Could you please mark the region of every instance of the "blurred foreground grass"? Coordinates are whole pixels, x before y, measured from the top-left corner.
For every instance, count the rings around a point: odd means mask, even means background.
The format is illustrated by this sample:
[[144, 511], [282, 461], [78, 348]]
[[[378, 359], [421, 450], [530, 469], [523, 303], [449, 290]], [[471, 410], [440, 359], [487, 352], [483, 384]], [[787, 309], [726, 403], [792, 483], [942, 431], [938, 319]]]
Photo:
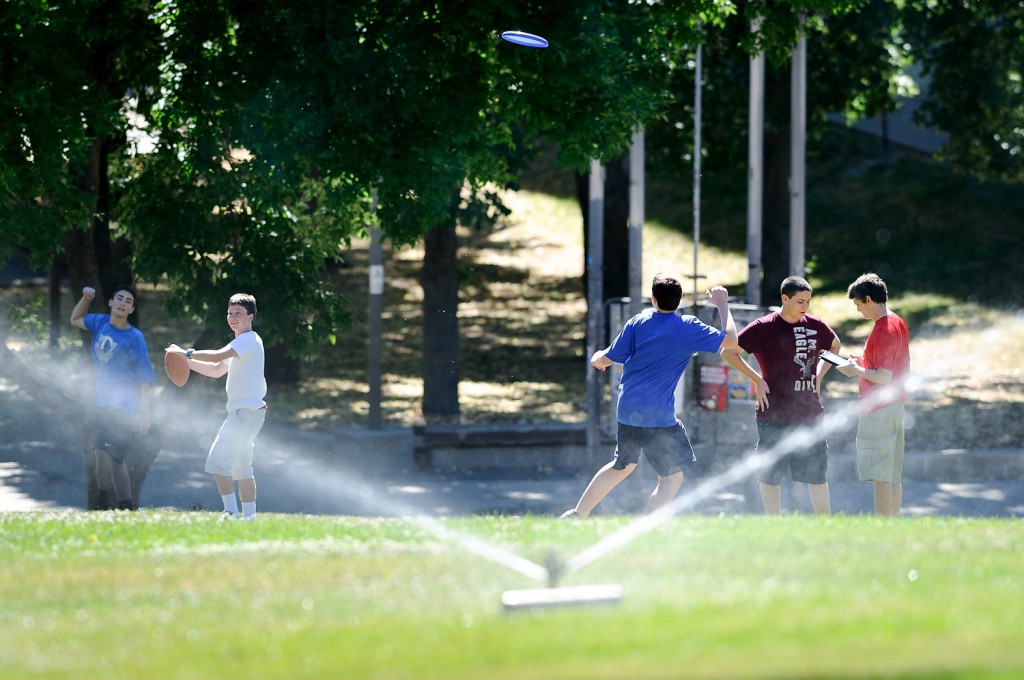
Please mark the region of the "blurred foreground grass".
[[0, 513], [0, 633], [4, 638], [0, 678], [143, 677], [152, 679], [210, 677], [309, 678], [764, 678], [1009, 678], [1024, 675], [1024, 611], [1017, 604], [1024, 595], [1019, 556], [1024, 526], [1017, 520], [786, 516], [676, 517], [562, 580], [562, 585], [619, 583], [625, 590], [617, 606], [503, 612], [499, 599], [505, 590], [543, 586], [465, 549], [466, 535], [543, 564], [552, 549], [565, 559], [617, 531], [632, 532], [628, 517], [605, 517], [570, 523], [547, 517], [482, 517], [440, 520], [447, 538], [417, 520], [262, 514], [257, 523], [217, 524], [214, 513], [142, 511], [135, 513]]

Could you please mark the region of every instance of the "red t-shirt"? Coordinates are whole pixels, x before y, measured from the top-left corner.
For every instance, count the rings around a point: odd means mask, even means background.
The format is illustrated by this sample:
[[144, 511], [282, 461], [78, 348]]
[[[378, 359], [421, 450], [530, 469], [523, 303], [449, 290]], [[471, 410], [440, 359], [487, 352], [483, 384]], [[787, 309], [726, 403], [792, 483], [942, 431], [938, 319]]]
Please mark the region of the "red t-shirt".
[[754, 320], [739, 333], [739, 346], [756, 358], [763, 377], [769, 386], [769, 409], [756, 411], [756, 419], [779, 423], [802, 423], [820, 417], [824, 410], [815, 387], [819, 350], [831, 348], [836, 338], [835, 332], [821, 319], [812, 315], [805, 315], [795, 323], [788, 323], [776, 312]]
[[891, 371], [893, 375], [892, 383], [884, 385], [861, 378], [859, 382], [859, 400], [860, 410], [869, 413], [890, 405], [906, 401], [906, 393], [905, 382], [910, 369], [909, 331], [904, 321], [896, 313], [890, 312], [876, 321], [868, 338], [861, 364], [868, 369], [882, 368]]

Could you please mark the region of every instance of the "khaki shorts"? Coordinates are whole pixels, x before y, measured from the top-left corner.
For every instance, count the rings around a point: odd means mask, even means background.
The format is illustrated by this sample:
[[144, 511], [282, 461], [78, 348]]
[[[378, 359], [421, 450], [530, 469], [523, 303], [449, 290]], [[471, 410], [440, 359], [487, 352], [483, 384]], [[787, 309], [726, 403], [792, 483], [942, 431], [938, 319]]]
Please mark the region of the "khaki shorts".
[[240, 408], [228, 414], [209, 452], [205, 468], [207, 473], [231, 477], [236, 480], [252, 478], [254, 474], [252, 465], [253, 459], [254, 443], [264, 424], [266, 415], [266, 409], [256, 409]]
[[856, 441], [858, 477], [862, 481], [879, 481], [895, 484], [901, 483], [904, 454], [904, 423], [905, 409], [903, 403], [897, 403], [882, 408], [872, 413], [860, 413]]

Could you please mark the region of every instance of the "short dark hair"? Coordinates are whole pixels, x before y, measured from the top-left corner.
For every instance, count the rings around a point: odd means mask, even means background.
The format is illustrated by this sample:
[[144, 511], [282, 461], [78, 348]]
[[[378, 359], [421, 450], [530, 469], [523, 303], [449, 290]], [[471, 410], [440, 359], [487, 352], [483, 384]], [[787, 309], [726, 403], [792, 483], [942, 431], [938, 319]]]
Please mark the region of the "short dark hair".
[[865, 273], [859, 277], [847, 288], [848, 298], [863, 302], [869, 295], [874, 303], [887, 303], [887, 287], [883, 279], [875, 273]]
[[255, 316], [257, 312], [257, 309], [255, 297], [250, 294], [244, 293], [238, 293], [231, 296], [229, 300], [229, 306], [237, 305], [245, 308], [248, 314]]
[[114, 287], [111, 293], [111, 300], [120, 292], [125, 292], [131, 295], [134, 302], [138, 297], [134, 289], [131, 285], [125, 284], [124, 285], [117, 283]]
[[652, 283], [652, 296], [655, 298], [658, 308], [665, 311], [674, 311], [678, 308], [682, 295], [682, 289], [681, 284], [677, 278], [664, 274], [656, 274]]
[[811, 285], [803, 277], [797, 276], [788, 276], [782, 283], [780, 287], [780, 294], [788, 297], [792, 297], [798, 292], [804, 291], [813, 292]]

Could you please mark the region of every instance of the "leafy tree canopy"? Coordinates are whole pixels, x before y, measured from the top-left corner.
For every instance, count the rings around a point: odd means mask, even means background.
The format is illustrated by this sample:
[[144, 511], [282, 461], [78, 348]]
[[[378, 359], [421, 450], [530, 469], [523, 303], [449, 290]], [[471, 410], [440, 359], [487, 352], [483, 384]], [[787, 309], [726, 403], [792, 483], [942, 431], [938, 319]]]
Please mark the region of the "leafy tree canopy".
[[[683, 82], [695, 43], [731, 58], [710, 89], [733, 101], [726, 115], [739, 119], [745, 91], [744, 53], [764, 49], [774, 64], [785, 61], [805, 16], [809, 30], [829, 36], [828, 50], [814, 55], [819, 105], [862, 115], [889, 107], [899, 72], [910, 57], [921, 59], [931, 75], [933, 102], [924, 114], [951, 133], [948, 158], [996, 177], [1020, 177], [1020, 9], [1010, 2], [971, 3], [862, 0], [627, 2], [608, 0], [498, 2], [440, 0], [374, 0], [360, 3], [221, 0], [209, 3], [12, 0], [0, 8], [0, 254], [25, 246], [39, 265], [56, 253], [61, 232], [88, 228], [93, 215], [108, 217], [116, 235], [131, 239], [133, 271], [143, 280], [171, 283], [171, 311], [219, 320], [226, 295], [240, 289], [258, 294], [262, 309], [281, 310], [275, 324], [304, 343], [331, 337], [346, 320], [345, 306], [326, 278], [326, 266], [343, 243], [378, 218], [388, 239], [407, 244], [447, 216], [459, 188], [510, 183], [540, 137], [557, 143], [561, 164], [582, 170], [593, 157], [606, 159], [624, 151], [635, 128], [659, 119], [686, 121]], [[548, 38], [552, 46], [541, 51], [503, 43], [498, 35], [505, 29], [531, 30]], [[97, 163], [109, 168], [109, 198], [82, 180]], [[153, 152], [133, 153], [139, 128], [151, 135]], [[370, 187], [380, 191], [380, 215], [370, 215]]]

